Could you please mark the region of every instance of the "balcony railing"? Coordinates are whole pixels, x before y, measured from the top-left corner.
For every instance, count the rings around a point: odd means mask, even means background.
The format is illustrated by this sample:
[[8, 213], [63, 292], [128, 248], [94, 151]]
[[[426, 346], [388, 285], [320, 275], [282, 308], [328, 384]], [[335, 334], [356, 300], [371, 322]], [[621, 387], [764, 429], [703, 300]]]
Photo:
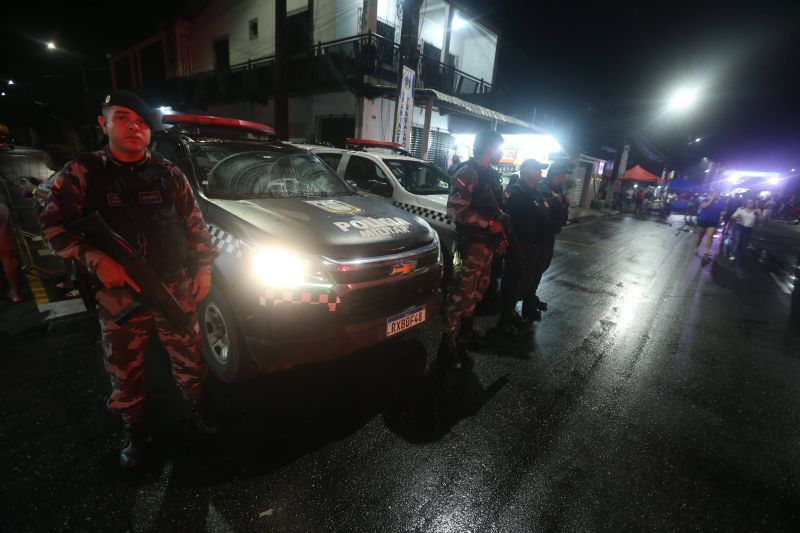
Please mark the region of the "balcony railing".
[[[389, 84], [397, 83], [399, 68], [399, 45], [377, 34], [371, 33], [318, 44], [312, 48], [293, 51], [288, 64], [290, 91], [308, 91], [351, 86], [355, 82], [362, 86], [362, 76], [368, 76]], [[267, 56], [232, 65], [227, 70], [198, 73], [184, 80], [195, 85], [194, 90], [196, 97], [203, 100], [241, 96], [264, 97], [271, 91], [274, 71], [275, 56]], [[420, 57], [417, 69], [417, 87], [432, 88], [447, 94], [467, 98], [472, 95], [486, 95], [492, 91], [492, 85], [453, 67], [427, 57]]]

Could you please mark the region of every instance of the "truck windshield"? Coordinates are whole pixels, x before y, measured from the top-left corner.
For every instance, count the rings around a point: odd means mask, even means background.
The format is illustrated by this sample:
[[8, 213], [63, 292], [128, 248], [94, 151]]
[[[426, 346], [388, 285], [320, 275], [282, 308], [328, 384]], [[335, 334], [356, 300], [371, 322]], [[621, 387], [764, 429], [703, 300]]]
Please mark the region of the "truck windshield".
[[330, 168], [314, 155], [306, 153], [287, 153], [279, 148], [266, 150], [263, 145], [242, 143], [210, 144], [205, 143], [198, 148], [195, 144], [192, 157], [199, 172], [201, 181], [207, 181], [206, 191], [208, 195], [241, 198], [285, 198], [337, 196], [353, 194], [343, 181]]
[[406, 160], [395, 159], [397, 160], [385, 159], [385, 163], [400, 182], [404, 189], [413, 194], [425, 195], [448, 194], [449, 190], [449, 177], [442, 171], [434, 165], [420, 161]]

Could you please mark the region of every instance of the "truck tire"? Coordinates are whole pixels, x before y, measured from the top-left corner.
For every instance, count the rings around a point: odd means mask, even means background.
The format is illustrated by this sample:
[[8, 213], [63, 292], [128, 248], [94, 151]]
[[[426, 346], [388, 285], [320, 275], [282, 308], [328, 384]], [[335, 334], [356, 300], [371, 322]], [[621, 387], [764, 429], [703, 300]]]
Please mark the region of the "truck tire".
[[224, 298], [213, 285], [208, 295], [198, 304], [198, 319], [201, 331], [201, 343], [204, 357], [210, 369], [218, 379], [226, 383], [232, 383], [254, 377], [258, 372], [257, 367], [250, 357], [240, 334], [233, 314]]

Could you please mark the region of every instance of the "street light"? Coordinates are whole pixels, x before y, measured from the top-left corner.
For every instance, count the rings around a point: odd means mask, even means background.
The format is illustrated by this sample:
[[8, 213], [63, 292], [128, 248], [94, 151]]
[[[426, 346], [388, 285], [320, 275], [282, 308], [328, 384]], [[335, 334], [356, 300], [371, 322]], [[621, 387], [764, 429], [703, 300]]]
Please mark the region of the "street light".
[[50, 50], [55, 50], [56, 48], [56, 46], [54, 42], [53, 41], [49, 41], [48, 43], [47, 41], [47, 49]]
[[12, 86], [15, 84], [13, 80], [9, 79], [7, 83], [7, 85]]
[[670, 100], [669, 109], [686, 110], [696, 103], [698, 96], [698, 91], [695, 89], [689, 89], [685, 88], [677, 91]]

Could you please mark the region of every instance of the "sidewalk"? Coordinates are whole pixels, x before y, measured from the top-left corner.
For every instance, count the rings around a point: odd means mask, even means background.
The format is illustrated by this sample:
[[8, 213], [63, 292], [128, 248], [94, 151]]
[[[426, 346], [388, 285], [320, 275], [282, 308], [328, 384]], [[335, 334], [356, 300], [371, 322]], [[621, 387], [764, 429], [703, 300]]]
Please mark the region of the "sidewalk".
[[568, 225], [573, 225], [581, 223], [589, 222], [601, 217], [610, 216], [619, 214], [619, 211], [604, 208], [600, 210], [578, 207], [569, 207], [569, 214]]

